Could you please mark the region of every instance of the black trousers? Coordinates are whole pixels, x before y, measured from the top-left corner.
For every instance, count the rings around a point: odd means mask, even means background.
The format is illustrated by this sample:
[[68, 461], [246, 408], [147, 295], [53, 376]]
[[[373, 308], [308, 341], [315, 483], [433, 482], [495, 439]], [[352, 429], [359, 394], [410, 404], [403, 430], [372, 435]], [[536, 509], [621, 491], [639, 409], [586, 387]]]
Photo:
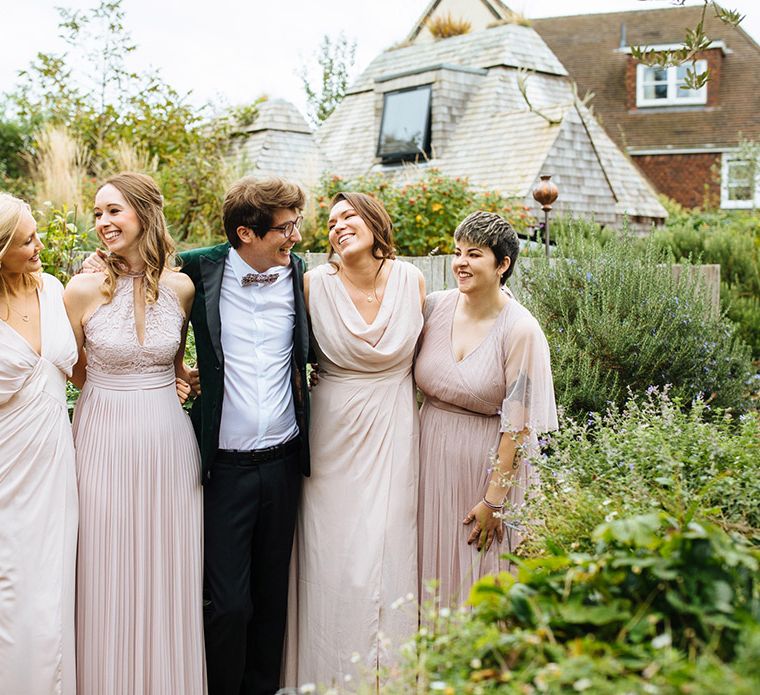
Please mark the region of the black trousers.
[[209, 695], [270, 695], [278, 691], [286, 620], [289, 566], [301, 480], [297, 452], [263, 463], [222, 460], [214, 461], [210, 479], [204, 484], [204, 607], [205, 641]]

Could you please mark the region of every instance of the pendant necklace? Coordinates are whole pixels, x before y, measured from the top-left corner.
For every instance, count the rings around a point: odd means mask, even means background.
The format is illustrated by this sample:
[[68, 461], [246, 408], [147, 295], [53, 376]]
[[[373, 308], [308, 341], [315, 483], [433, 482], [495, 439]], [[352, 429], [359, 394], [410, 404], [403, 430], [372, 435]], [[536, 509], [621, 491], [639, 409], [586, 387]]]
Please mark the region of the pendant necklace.
[[355, 290], [361, 294], [366, 295], [366, 301], [370, 303], [374, 302], [376, 300], [380, 301], [377, 297], [376, 289], [376, 285], [373, 285], [372, 294], [368, 292], [357, 287], [348, 277], [347, 273], [343, 269], [343, 276], [346, 280]]
[[[25, 313], [25, 314], [20, 312], [12, 306], [9, 304], [9, 308], [20, 317], [23, 322], [28, 323], [29, 323], [30, 319], [29, 312]], [[29, 308], [25, 306], [25, 308], [27, 308], [28, 309]]]

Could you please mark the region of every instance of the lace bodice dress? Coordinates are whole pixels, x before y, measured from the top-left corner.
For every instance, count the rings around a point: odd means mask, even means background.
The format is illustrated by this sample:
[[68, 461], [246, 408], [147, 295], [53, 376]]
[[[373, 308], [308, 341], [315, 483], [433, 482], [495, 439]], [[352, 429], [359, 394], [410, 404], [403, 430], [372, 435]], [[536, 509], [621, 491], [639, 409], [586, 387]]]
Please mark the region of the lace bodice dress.
[[139, 344], [134, 315], [134, 291], [132, 278], [123, 277], [118, 279], [112, 301], [99, 307], [87, 321], [85, 329], [88, 369], [108, 374], [154, 374], [173, 369], [174, 358], [179, 347], [184, 317], [176, 295], [167, 285], [161, 285], [158, 300], [153, 304], [145, 304], [144, 344]]
[[174, 291], [162, 284], [156, 304], [146, 304], [143, 345], [137, 340], [132, 278], [118, 278], [112, 301], [99, 307], [84, 325], [88, 377], [75, 411], [74, 427], [80, 500], [80, 521], [77, 598], [77, 679], [79, 695], [129, 695], [165, 693], [202, 694], [205, 690], [202, 620], [202, 508], [198, 449], [191, 425], [176, 396], [173, 362], [181, 340], [184, 316]]

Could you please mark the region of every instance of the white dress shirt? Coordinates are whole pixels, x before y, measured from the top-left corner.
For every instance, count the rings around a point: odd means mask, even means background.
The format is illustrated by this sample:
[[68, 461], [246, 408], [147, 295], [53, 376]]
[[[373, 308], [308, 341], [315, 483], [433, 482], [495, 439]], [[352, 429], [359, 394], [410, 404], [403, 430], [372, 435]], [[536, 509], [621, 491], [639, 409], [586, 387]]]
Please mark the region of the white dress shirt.
[[253, 284], [242, 287], [242, 279], [247, 274], [257, 272], [246, 263], [234, 249], [230, 249], [225, 265], [220, 298], [221, 340], [224, 357], [224, 392], [219, 439], [219, 449], [248, 450], [259, 449], [282, 444], [298, 434], [291, 384], [291, 361], [295, 320], [292, 267], [277, 266], [265, 272], [278, 274], [277, 280], [269, 285]]

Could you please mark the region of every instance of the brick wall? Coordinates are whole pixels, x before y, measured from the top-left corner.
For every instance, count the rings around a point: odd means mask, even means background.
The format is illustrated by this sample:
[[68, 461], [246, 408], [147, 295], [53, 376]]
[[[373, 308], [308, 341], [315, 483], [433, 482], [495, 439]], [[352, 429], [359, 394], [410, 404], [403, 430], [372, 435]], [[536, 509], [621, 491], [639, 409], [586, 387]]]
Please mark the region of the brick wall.
[[666, 195], [688, 208], [711, 206], [718, 206], [720, 202], [720, 173], [721, 155], [717, 153], [705, 153], [701, 154], [655, 155], [634, 156], [634, 161], [648, 178], [657, 191]]

